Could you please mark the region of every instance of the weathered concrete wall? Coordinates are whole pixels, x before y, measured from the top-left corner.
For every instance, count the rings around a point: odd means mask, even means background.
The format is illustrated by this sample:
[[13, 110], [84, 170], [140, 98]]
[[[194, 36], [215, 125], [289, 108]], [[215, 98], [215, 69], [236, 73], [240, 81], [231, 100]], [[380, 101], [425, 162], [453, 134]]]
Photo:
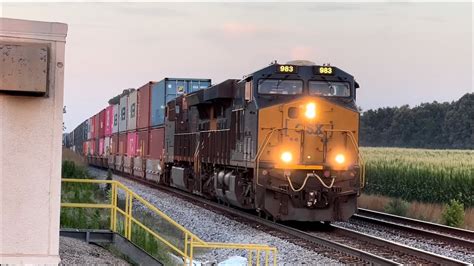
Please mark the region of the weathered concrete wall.
[[[22, 79], [35, 78], [41, 80], [42, 74], [47, 76], [47, 89], [46, 96], [31, 96], [5, 94], [0, 92], [0, 254], [0, 263], [29, 264], [57, 264], [59, 260], [59, 231], [61, 146], [65, 39], [67, 31], [67, 24], [26, 21], [0, 18], [0, 43], [39, 44], [48, 46], [48, 65], [46, 73], [36, 73], [32, 75], [23, 75]], [[19, 82], [23, 87], [32, 84], [27, 79]], [[7, 83], [0, 81], [0, 88]], [[10, 67], [7, 63], [1, 67]], [[9, 84], [13, 80], [9, 77]]]

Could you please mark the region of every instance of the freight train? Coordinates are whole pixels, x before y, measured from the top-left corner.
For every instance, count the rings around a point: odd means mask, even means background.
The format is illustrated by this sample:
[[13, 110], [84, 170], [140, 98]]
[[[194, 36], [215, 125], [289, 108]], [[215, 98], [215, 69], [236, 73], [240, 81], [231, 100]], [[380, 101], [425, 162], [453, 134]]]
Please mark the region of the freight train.
[[109, 106], [80, 125], [66, 137], [66, 145], [87, 157], [89, 163], [183, 190], [243, 209], [253, 210], [271, 219], [283, 221], [319, 221], [326, 222], [347, 220], [357, 210], [357, 199], [364, 184], [364, 166], [358, 149], [359, 113], [355, 102], [358, 85], [353, 76], [336, 67], [328, 65], [318, 65], [305, 61], [296, 61], [285, 64], [274, 63], [240, 79], [229, 79], [211, 86], [211, 79], [184, 79], [166, 78], [159, 82], [149, 82], [137, 89], [129, 89], [109, 101]]

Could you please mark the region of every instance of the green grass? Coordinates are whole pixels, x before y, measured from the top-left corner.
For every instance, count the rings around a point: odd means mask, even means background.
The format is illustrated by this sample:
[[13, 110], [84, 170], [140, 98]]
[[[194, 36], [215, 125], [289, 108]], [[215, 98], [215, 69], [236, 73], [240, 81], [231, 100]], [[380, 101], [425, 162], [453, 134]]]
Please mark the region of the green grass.
[[362, 153], [366, 163], [366, 173], [367, 185], [364, 193], [382, 195], [401, 198], [410, 201], [415, 201], [434, 203], [449, 203], [453, 198], [464, 204], [465, 208], [474, 206], [474, 162], [474, 150], [438, 150], [416, 149], [388, 148], [361, 148]]

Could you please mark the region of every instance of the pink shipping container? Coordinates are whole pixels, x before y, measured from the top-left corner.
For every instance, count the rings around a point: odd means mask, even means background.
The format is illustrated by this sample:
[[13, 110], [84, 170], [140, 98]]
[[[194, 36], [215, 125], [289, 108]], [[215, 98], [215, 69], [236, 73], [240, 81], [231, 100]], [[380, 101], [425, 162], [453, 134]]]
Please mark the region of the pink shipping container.
[[132, 157], [136, 156], [137, 144], [137, 133], [135, 132], [131, 132], [127, 134], [127, 156]]
[[127, 152], [127, 134], [125, 133], [121, 134], [119, 134], [118, 145], [118, 155], [125, 155]]
[[147, 130], [143, 131], [141, 131], [137, 132], [138, 139], [137, 152], [137, 156], [144, 158], [147, 158], [149, 154], [149, 131]]
[[105, 123], [106, 125], [105, 117], [105, 113], [106, 109], [103, 109], [103, 110], [99, 112], [99, 127], [98, 138], [102, 138], [105, 137]]
[[150, 123], [150, 102], [151, 98], [150, 95], [151, 87], [156, 83], [155, 82], [149, 82], [138, 89], [137, 99], [138, 103], [137, 122], [137, 129], [146, 129], [149, 127]]
[[89, 151], [88, 148], [88, 141], [84, 141], [83, 144], [83, 153], [86, 157], [87, 156]]
[[104, 138], [100, 138], [102, 139], [99, 139], [99, 151], [98, 155], [101, 156], [105, 155], [104, 154]]
[[104, 134], [107, 138], [108, 137], [112, 135], [113, 121], [113, 105], [109, 106], [105, 109], [105, 127]]
[[96, 144], [95, 146], [96, 141], [94, 139], [89, 141], [90, 155], [96, 155]]
[[163, 155], [164, 141], [164, 128], [162, 127], [150, 130], [149, 149], [149, 154], [151, 159], [161, 159]]

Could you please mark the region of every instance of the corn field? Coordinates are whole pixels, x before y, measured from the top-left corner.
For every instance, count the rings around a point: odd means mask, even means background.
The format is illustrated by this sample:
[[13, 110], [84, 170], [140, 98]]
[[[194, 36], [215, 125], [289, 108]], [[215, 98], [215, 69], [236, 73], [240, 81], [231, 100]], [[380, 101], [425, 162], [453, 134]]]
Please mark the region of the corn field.
[[436, 150], [416, 149], [394, 148], [361, 148], [362, 154], [366, 164], [366, 178], [367, 182], [365, 190], [366, 194], [376, 194], [393, 197], [398, 197], [410, 201], [416, 201], [434, 203], [447, 203], [452, 199], [456, 199], [462, 202], [465, 207], [474, 207], [474, 150]]

